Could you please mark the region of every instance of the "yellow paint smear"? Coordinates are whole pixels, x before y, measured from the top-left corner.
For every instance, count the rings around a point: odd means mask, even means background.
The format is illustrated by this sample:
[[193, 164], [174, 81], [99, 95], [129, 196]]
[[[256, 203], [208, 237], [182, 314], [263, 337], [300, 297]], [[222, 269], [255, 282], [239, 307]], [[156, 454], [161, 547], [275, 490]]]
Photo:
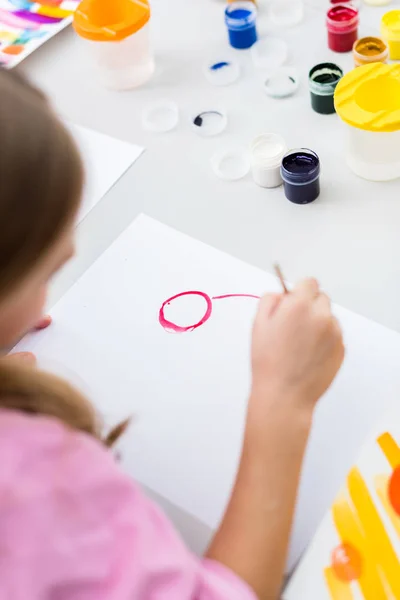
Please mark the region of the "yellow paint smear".
[[354, 596], [351, 589], [351, 584], [339, 580], [336, 576], [332, 567], [329, 567], [324, 570], [325, 581], [330, 594], [331, 600], [354, 600]]
[[5, 31], [4, 30], [0, 31], [0, 40], [11, 42], [13, 42], [17, 39], [18, 35], [18, 34], [9, 31]]
[[390, 520], [399, 537], [400, 537], [400, 518], [394, 510], [389, 500], [388, 493], [389, 477], [385, 475], [380, 475], [375, 477], [375, 489]]
[[377, 561], [375, 556], [369, 547], [374, 544], [369, 544], [345, 494], [341, 493], [336, 500], [332, 508], [332, 516], [339, 536], [343, 543], [349, 543], [355, 547], [361, 554], [363, 562], [362, 574], [358, 581], [365, 600], [387, 600], [387, 596], [385, 592], [377, 566]]
[[[351, 499], [355, 507], [367, 543], [368, 553], [374, 560], [375, 564], [379, 565], [385, 575], [387, 582], [391, 589], [395, 597], [400, 599], [400, 563], [376, 508], [373, 502], [367, 487], [358, 469], [355, 467], [350, 470], [347, 480], [348, 488]], [[374, 596], [374, 600], [378, 600], [378, 596]]]
[[393, 469], [400, 465], [400, 449], [398, 445], [389, 432], [385, 432], [376, 440], [389, 463]]
[[39, 14], [44, 15], [49, 17], [60, 18], [66, 18], [72, 15], [73, 15], [73, 11], [66, 10], [64, 9], [60, 9], [59, 7], [47, 6], [41, 6], [35, 11]]

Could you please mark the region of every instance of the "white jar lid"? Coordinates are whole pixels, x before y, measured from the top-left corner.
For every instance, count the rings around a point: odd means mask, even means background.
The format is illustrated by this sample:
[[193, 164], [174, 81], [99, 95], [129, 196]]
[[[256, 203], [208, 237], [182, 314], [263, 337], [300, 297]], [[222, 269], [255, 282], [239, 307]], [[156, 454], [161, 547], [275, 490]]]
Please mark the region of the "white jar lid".
[[263, 89], [268, 96], [276, 98], [283, 98], [291, 95], [295, 93], [299, 86], [299, 76], [296, 69], [289, 67], [282, 67], [266, 75], [263, 79]]
[[235, 148], [228, 148], [220, 150], [213, 155], [211, 159], [211, 166], [215, 174], [221, 179], [228, 181], [235, 181], [241, 179], [247, 175], [250, 169], [250, 162], [249, 155], [246, 149], [241, 147]]
[[237, 62], [225, 56], [221, 56], [208, 61], [204, 66], [204, 73], [207, 79], [212, 85], [221, 86], [229, 85], [237, 81], [240, 75], [240, 67]]
[[266, 71], [271, 71], [276, 69], [283, 65], [287, 58], [288, 54], [288, 47], [285, 41], [278, 38], [270, 37], [259, 39], [251, 48], [251, 53], [254, 65], [258, 69], [262, 69]]
[[202, 136], [209, 137], [217, 135], [226, 129], [228, 120], [226, 112], [222, 108], [208, 107], [210, 108], [205, 108], [193, 114], [191, 121], [192, 127], [196, 133]]
[[179, 110], [177, 104], [171, 100], [161, 99], [146, 106], [142, 113], [142, 125], [145, 130], [160, 133], [171, 131], [177, 126], [179, 119]]

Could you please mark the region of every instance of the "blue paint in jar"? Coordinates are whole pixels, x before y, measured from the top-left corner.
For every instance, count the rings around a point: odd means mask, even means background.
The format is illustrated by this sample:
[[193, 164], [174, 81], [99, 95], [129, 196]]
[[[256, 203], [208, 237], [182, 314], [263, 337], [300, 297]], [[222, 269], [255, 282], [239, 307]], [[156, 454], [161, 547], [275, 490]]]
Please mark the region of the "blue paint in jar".
[[307, 204], [312, 202], [317, 199], [320, 193], [320, 161], [318, 155], [311, 150], [304, 148], [289, 151], [282, 159], [281, 172], [286, 198], [292, 202], [298, 204]]
[[231, 46], [237, 49], [245, 49], [249, 48], [256, 42], [258, 38], [256, 26], [257, 10], [253, 2], [247, 1], [236, 1], [226, 7], [225, 14], [225, 21], [228, 29], [229, 39]]

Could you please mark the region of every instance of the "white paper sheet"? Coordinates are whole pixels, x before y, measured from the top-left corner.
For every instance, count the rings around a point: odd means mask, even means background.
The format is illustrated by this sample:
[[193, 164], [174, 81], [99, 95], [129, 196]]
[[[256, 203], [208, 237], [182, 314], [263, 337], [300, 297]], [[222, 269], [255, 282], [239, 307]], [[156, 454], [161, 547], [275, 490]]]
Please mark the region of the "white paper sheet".
[[327, 514], [317, 533], [283, 595], [284, 600], [379, 600], [400, 599], [400, 517], [394, 509], [393, 500], [396, 496], [388, 493], [391, 480], [395, 481], [400, 465], [400, 408], [385, 415], [365, 445], [336, 499], [333, 507]]
[[142, 154], [143, 148], [92, 130], [76, 125], [69, 125], [76, 140], [82, 156], [86, 173], [86, 179], [83, 202], [78, 217], [78, 222], [82, 221], [88, 213]]
[[[124, 462], [129, 472], [140, 481], [212, 528], [216, 527], [223, 513], [235, 475], [239, 456], [250, 380], [249, 355], [250, 332], [257, 301], [251, 298], [229, 298], [211, 301], [211, 317], [201, 326], [188, 333], [168, 334], [159, 323], [159, 310], [165, 300], [183, 291], [202, 291], [210, 297], [228, 294], [259, 294], [280, 288], [274, 277], [141, 215], [95, 263], [57, 304], [52, 311], [55, 322], [49, 330], [27, 337], [17, 348], [33, 351], [57, 371], [62, 364], [70, 377], [81, 385], [112, 423], [131, 414], [137, 415], [135, 424], [123, 441]], [[335, 495], [369, 431], [385, 409], [398, 402], [400, 395], [400, 335], [338, 306], [336, 311], [344, 329], [347, 348], [345, 365], [332, 389], [319, 404], [305, 462], [288, 568], [293, 566], [309, 542]], [[206, 301], [198, 295], [182, 296], [165, 308], [165, 317], [181, 326], [196, 323], [205, 313]]]

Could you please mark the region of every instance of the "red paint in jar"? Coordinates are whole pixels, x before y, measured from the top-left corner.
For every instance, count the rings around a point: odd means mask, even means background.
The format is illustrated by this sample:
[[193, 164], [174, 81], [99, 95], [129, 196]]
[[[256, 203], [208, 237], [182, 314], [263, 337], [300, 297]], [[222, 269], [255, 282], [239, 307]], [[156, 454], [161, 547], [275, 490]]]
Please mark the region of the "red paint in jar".
[[328, 45], [331, 50], [342, 53], [352, 51], [352, 47], [358, 38], [358, 32], [359, 16], [357, 8], [348, 4], [337, 4], [330, 9], [327, 14], [328, 41]]

